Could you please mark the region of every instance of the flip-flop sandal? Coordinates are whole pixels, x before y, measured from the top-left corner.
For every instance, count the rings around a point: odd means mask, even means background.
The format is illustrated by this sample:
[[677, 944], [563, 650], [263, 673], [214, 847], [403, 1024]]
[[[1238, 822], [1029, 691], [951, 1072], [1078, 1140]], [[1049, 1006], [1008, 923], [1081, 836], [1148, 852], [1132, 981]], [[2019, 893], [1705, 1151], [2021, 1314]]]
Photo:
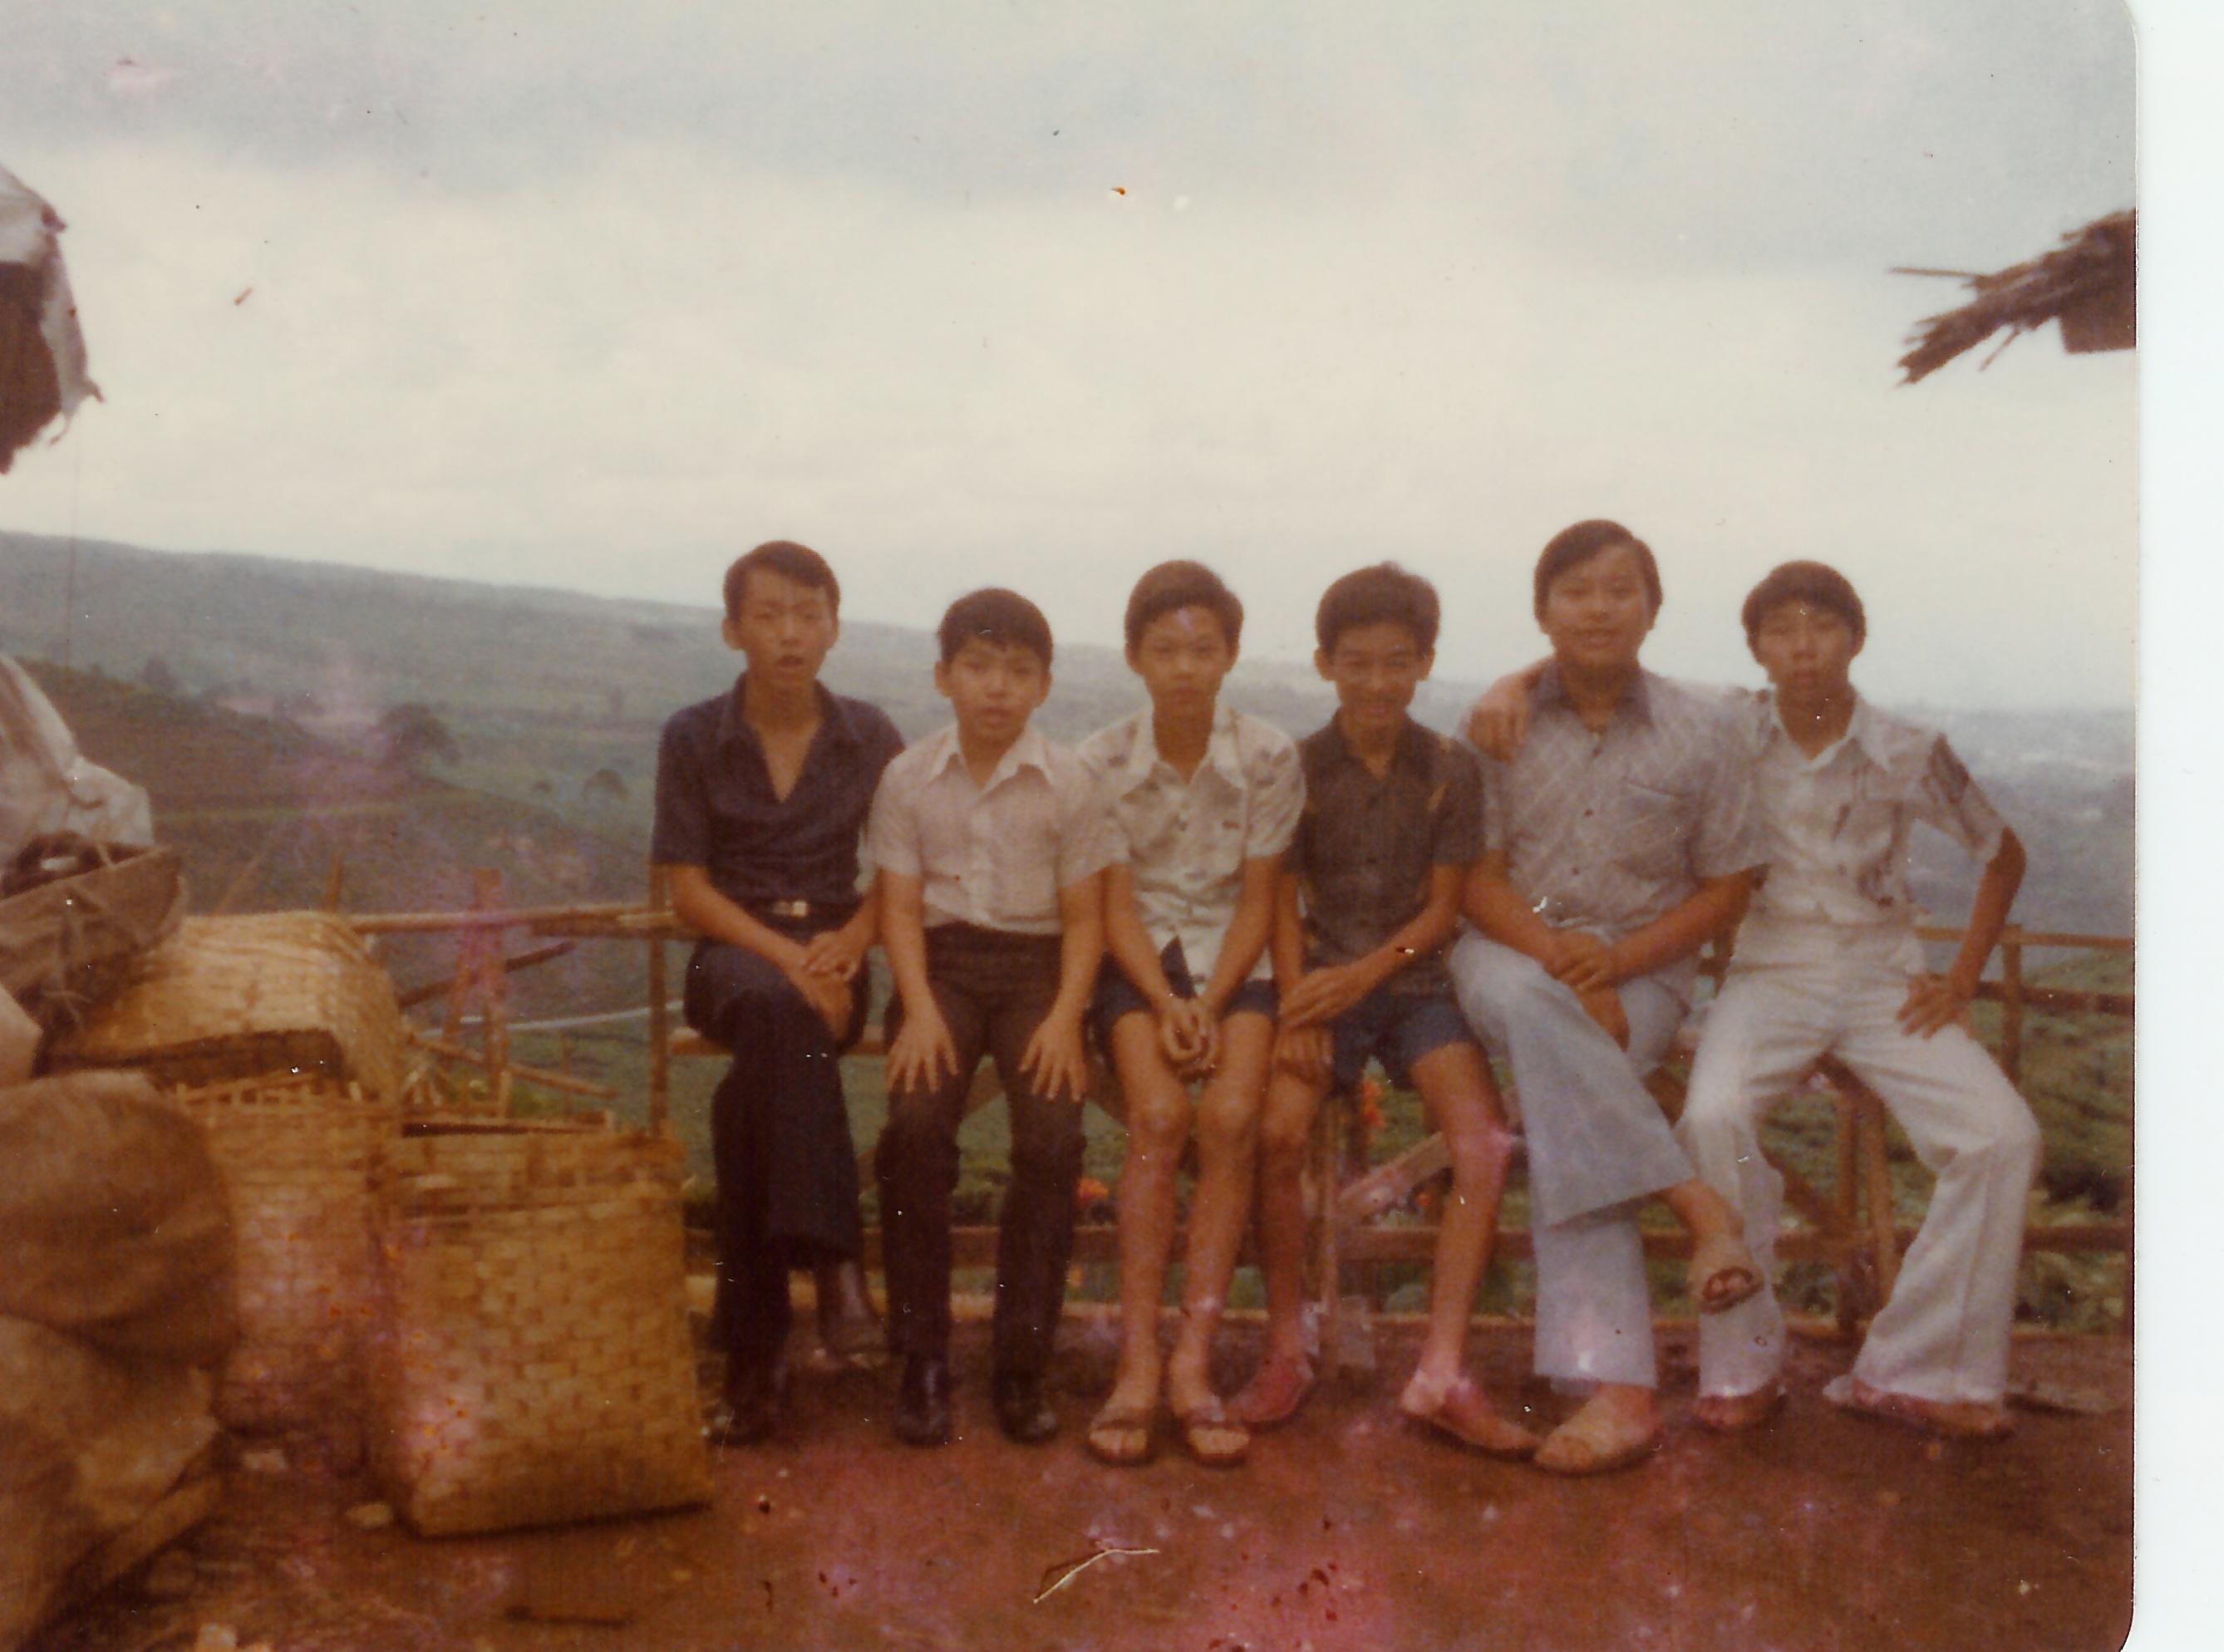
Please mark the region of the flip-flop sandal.
[[1439, 1433], [1485, 1454], [1512, 1461], [1532, 1457], [1542, 1442], [1532, 1431], [1493, 1410], [1479, 1387], [1469, 1378], [1463, 1377], [1433, 1395], [1417, 1382], [1410, 1382], [1398, 1402], [1401, 1411], [1412, 1422]]
[[1652, 1455], [1663, 1436], [1658, 1423], [1644, 1435], [1618, 1441], [1608, 1432], [1611, 1425], [1602, 1421], [1588, 1423], [1572, 1420], [1550, 1434], [1531, 1460], [1540, 1470], [1570, 1477], [1603, 1474], [1635, 1466]]
[[1316, 1384], [1316, 1371], [1311, 1359], [1301, 1356], [1293, 1360], [1272, 1357], [1261, 1363], [1247, 1383], [1228, 1403], [1229, 1416], [1251, 1429], [1269, 1428], [1288, 1421], [1298, 1411]]
[[1939, 1402], [1872, 1387], [1848, 1377], [1825, 1386], [1825, 1400], [1840, 1408], [1888, 1421], [1945, 1437], [1982, 1441], [2003, 1439], [2013, 1432], [2012, 1422], [2003, 1407], [1989, 1407], [1975, 1402]]
[[[1210, 1468], [1233, 1468], [1246, 1462], [1250, 1438], [1244, 1426], [1232, 1419], [1222, 1402], [1214, 1396], [1185, 1413], [1177, 1411], [1172, 1414], [1185, 1450], [1200, 1466]], [[1223, 1437], [1216, 1442], [1210, 1437], [1216, 1434]]]
[[1722, 1312], [1751, 1298], [1761, 1289], [1764, 1282], [1759, 1265], [1741, 1238], [1728, 1233], [1715, 1233], [1696, 1243], [1687, 1275], [1687, 1289], [1697, 1310], [1704, 1315]]
[[[1156, 1408], [1115, 1406], [1109, 1403], [1092, 1417], [1084, 1432], [1084, 1447], [1099, 1461], [1113, 1466], [1136, 1466], [1147, 1463], [1155, 1456], [1157, 1443]], [[1139, 1446], [1125, 1443], [1131, 1440], [1140, 1440]]]

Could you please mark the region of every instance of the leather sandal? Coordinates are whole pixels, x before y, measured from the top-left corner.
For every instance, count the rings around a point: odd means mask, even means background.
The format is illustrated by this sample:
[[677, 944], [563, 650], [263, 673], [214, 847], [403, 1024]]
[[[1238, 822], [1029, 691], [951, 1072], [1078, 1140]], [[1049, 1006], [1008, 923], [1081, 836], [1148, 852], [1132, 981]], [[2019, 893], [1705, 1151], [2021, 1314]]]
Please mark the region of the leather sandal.
[[1095, 1459], [1111, 1466], [1137, 1466], [1152, 1461], [1157, 1451], [1157, 1408], [1116, 1405], [1108, 1402], [1090, 1421], [1084, 1434], [1085, 1447]]
[[1538, 1434], [1494, 1410], [1478, 1385], [1464, 1374], [1440, 1388], [1428, 1384], [1417, 1373], [1399, 1398], [1399, 1410], [1412, 1422], [1444, 1434], [1484, 1454], [1514, 1461], [1534, 1456], [1541, 1443]]
[[1648, 1432], [1627, 1438], [1616, 1434], [1610, 1420], [1599, 1412], [1585, 1412], [1561, 1425], [1543, 1442], [1532, 1460], [1539, 1469], [1566, 1476], [1599, 1475], [1636, 1466], [1652, 1454], [1663, 1437], [1657, 1421]]
[[1720, 1313], [1748, 1300], [1762, 1289], [1764, 1282], [1759, 1265], [1740, 1236], [1720, 1231], [1696, 1242], [1687, 1276], [1687, 1289], [1696, 1309], [1703, 1314]]
[[1945, 1437], [1975, 1440], [1998, 1440], [2012, 1434], [2014, 1427], [2004, 1404], [1969, 1401], [1938, 1401], [1875, 1388], [1848, 1376], [1826, 1385], [1823, 1397], [1834, 1405]]
[[1250, 1436], [1245, 1427], [1230, 1417], [1225, 1406], [1217, 1397], [1210, 1397], [1186, 1412], [1176, 1411], [1173, 1416], [1184, 1448], [1197, 1463], [1207, 1468], [1233, 1468], [1247, 1460]]
[[1314, 1362], [1301, 1354], [1292, 1359], [1272, 1355], [1260, 1364], [1247, 1383], [1228, 1403], [1228, 1413], [1236, 1422], [1253, 1429], [1275, 1427], [1295, 1416], [1316, 1384]]

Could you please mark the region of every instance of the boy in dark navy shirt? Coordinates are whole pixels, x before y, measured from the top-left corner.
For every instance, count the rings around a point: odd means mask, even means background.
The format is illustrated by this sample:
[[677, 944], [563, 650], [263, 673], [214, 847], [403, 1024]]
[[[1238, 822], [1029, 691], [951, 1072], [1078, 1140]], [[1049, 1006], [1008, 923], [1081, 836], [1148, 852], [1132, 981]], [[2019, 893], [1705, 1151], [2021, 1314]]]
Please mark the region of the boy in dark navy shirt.
[[688, 967], [684, 1008], [690, 1025], [736, 1053], [711, 1109], [718, 1267], [712, 1339], [727, 1351], [726, 1411], [715, 1431], [723, 1442], [760, 1439], [778, 1425], [791, 1267], [856, 1258], [861, 1245], [856, 1168], [837, 1056], [862, 1031], [867, 1006], [862, 962], [875, 936], [874, 905], [858, 892], [860, 836], [881, 771], [903, 744], [889, 720], [871, 704], [829, 694], [817, 676], [838, 634], [839, 584], [824, 558], [803, 545], [772, 540], [737, 558], [725, 576], [723, 640], [745, 657], [748, 667], [730, 691], [677, 712], [665, 726], [660, 751], [652, 860], [667, 871], [674, 912], [703, 935]]

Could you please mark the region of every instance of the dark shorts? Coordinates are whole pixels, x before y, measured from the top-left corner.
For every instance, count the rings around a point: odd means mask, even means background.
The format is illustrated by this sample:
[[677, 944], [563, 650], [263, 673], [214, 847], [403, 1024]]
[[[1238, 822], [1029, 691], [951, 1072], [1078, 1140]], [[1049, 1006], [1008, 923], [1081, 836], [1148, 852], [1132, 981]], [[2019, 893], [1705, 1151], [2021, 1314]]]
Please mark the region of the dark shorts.
[[[1153, 1006], [1117, 963], [1107, 958], [1101, 970], [1089, 1014], [1097, 1038], [1108, 1061], [1111, 1053], [1110, 1031], [1121, 1018], [1135, 1012], [1153, 1013]], [[1271, 980], [1251, 980], [1242, 983], [1230, 999], [1222, 1018], [1242, 1013], [1256, 1013], [1273, 1018], [1278, 1009], [1277, 992]], [[1195, 997], [1197, 992], [1178, 938], [1170, 942], [1159, 957], [1170, 987], [1178, 997]]]
[[1333, 1083], [1342, 1091], [1356, 1086], [1370, 1056], [1379, 1059], [1395, 1086], [1409, 1087], [1412, 1064], [1437, 1049], [1456, 1043], [1477, 1043], [1450, 990], [1398, 993], [1380, 987], [1331, 1023]]

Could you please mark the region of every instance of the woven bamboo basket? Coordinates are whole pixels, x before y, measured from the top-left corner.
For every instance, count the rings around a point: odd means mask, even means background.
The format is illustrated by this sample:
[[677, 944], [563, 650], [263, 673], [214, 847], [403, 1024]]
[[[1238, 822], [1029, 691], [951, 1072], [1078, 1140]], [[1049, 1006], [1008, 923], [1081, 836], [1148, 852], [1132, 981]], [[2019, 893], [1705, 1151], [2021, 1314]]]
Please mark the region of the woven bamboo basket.
[[709, 1500], [712, 1484], [686, 1320], [678, 1142], [668, 1138], [590, 1127], [412, 1122], [383, 1158], [376, 1202], [382, 1324], [372, 1357], [371, 1468], [385, 1495], [414, 1530], [426, 1535], [484, 1531], [692, 1504]]
[[236, 1242], [240, 1338], [219, 1373], [215, 1411], [225, 1424], [245, 1430], [306, 1428], [348, 1458], [360, 1451], [367, 1400], [364, 1360], [374, 1312], [370, 1192], [373, 1167], [396, 1129], [396, 1108], [328, 1077], [280, 1075], [178, 1089], [167, 1098], [204, 1127], [231, 1204]]
[[187, 917], [174, 936], [139, 960], [123, 989], [54, 1047], [50, 1058], [56, 1067], [134, 1066], [169, 1084], [201, 1085], [277, 1072], [318, 1073], [357, 1083], [370, 1097], [382, 1100], [397, 1096], [404, 1076], [405, 1033], [391, 980], [344, 921], [325, 912], [296, 912], [248, 916]]

